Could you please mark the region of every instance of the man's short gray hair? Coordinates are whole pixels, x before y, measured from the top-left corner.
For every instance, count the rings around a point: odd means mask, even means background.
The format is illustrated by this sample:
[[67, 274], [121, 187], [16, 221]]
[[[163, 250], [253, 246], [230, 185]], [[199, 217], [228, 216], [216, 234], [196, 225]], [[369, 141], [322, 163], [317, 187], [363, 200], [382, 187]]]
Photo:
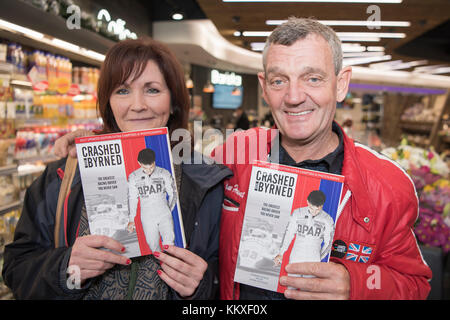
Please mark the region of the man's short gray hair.
[[336, 76], [339, 73], [342, 67], [342, 53], [341, 42], [334, 30], [329, 27], [322, 24], [316, 20], [312, 19], [291, 17], [287, 21], [276, 28], [267, 39], [263, 52], [263, 61], [264, 71], [266, 68], [266, 63], [268, 48], [273, 44], [278, 44], [288, 46], [294, 44], [297, 40], [306, 38], [310, 34], [316, 34], [322, 37], [329, 45], [332, 52]]

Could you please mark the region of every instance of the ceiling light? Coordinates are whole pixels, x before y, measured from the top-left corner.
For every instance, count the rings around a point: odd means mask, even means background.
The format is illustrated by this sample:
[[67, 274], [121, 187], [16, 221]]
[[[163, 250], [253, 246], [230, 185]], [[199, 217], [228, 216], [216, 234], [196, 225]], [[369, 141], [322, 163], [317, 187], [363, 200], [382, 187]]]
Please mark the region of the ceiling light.
[[243, 36], [248, 37], [268, 37], [271, 33], [271, 31], [244, 31], [242, 34]]
[[389, 69], [394, 66], [402, 64], [404, 62], [401, 60], [395, 60], [393, 61], [384, 62], [371, 64], [370, 63], [369, 67], [375, 69]]
[[340, 36], [339, 39], [343, 42], [353, 42], [357, 41], [364, 42], [378, 42], [382, 39], [381, 38], [373, 37], [350, 37]]
[[441, 67], [445, 67], [448, 65], [442, 64], [440, 65], [434, 65], [428, 66], [416, 67], [413, 72], [428, 72], [434, 69], [441, 68]]
[[[412, 24], [407, 21], [373, 21], [363, 20], [359, 21], [355, 20], [317, 20], [322, 24], [330, 26], [359, 26], [376, 27], [380, 26], [381, 27], [408, 27]], [[280, 25], [288, 21], [286, 20], [266, 20], [266, 25]]]
[[402, 63], [398, 65], [393, 66], [391, 69], [391, 70], [395, 70], [408, 69], [419, 65], [423, 65], [428, 63], [428, 61], [426, 60], [417, 60], [419, 61], [414, 61]]
[[185, 83], [186, 84], [186, 88], [190, 89], [194, 87], [194, 84], [192, 79], [190, 78], [188, 78]]
[[385, 51], [385, 48], [382, 46], [367, 46], [367, 51], [373, 52], [376, 51]]
[[438, 68], [431, 71], [428, 73], [435, 74], [443, 74], [450, 73], [450, 67], [441, 67], [443, 68]]
[[184, 15], [183, 14], [179, 12], [176, 12], [172, 14], [172, 19], [174, 20], [178, 20], [176, 21], [182, 20], [184, 19]]
[[340, 37], [344, 37], [348, 38], [355, 37], [364, 37], [383, 38], [405, 38], [407, 34], [403, 33], [392, 33], [372, 32], [337, 32], [336, 34]]
[[343, 58], [358, 57], [366, 57], [383, 56], [384, 54], [384, 52], [344, 52], [343, 54]]
[[366, 47], [364, 46], [362, 46], [358, 43], [342, 43], [341, 46], [343, 52], [362, 52], [366, 51]]
[[251, 49], [254, 51], [263, 51], [265, 46], [265, 42], [252, 42], [251, 44], [250, 42]]
[[[392, 33], [370, 32], [337, 32], [338, 37], [343, 41], [380, 41], [380, 38], [405, 38], [407, 34], [403, 33]], [[271, 31], [245, 31], [241, 34], [246, 37], [267, 37], [271, 35]], [[358, 40], [362, 38], [364, 40]]]
[[224, 2], [256, 2], [254, 3], [261, 2], [324, 2], [345, 3], [402, 3], [403, 0], [221, 0]]
[[209, 80], [208, 80], [206, 84], [204, 86], [202, 91], [206, 93], [214, 93], [215, 89], [214, 87]]
[[346, 20], [319, 20], [319, 22], [325, 25], [332, 26], [353, 26], [382, 27], [408, 27], [412, 24], [411, 23], [407, 21], [374, 21], [364, 20], [360, 21]]
[[240, 31], [236, 31], [232, 34], [236, 37], [237, 37], [241, 36], [241, 32]]
[[367, 57], [355, 58], [351, 58], [343, 59], [343, 65], [348, 66], [352, 65], [365, 64], [377, 61], [391, 60], [389, 59], [393, 58], [389, 55], [383, 55], [385, 56], [373, 57]]

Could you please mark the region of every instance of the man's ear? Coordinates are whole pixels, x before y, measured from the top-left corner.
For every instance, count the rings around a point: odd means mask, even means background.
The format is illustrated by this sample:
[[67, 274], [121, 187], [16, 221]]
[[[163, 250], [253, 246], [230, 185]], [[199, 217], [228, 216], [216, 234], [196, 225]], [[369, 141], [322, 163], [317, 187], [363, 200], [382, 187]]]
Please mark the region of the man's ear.
[[342, 102], [345, 98], [347, 94], [351, 78], [352, 72], [352, 70], [350, 66], [349, 66], [342, 68], [337, 77], [337, 84], [336, 82], [337, 88], [337, 93], [336, 98], [337, 102]]
[[262, 95], [266, 102], [267, 102], [266, 95], [266, 85], [265, 72], [258, 72], [257, 76], [258, 76], [259, 83], [261, 87], [262, 91]]

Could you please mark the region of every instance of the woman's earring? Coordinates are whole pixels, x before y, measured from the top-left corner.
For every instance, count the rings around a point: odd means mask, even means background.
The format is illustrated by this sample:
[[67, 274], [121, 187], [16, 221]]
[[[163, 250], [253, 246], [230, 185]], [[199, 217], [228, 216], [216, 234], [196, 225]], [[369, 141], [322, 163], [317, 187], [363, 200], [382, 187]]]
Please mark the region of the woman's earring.
[[171, 105], [170, 110], [170, 114], [172, 115], [174, 113], [173, 108]]

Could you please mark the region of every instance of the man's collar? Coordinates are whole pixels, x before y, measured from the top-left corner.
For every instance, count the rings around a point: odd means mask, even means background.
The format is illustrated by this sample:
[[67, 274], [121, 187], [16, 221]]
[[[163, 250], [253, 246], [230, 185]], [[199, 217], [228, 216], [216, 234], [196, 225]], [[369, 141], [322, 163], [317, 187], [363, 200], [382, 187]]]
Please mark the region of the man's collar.
[[316, 160], [307, 160], [297, 163], [293, 160], [286, 150], [281, 146], [281, 143], [279, 147], [280, 151], [280, 163], [292, 166], [315, 165], [322, 163], [326, 164], [330, 173], [339, 173], [341, 170], [344, 150], [343, 139], [343, 134], [340, 127], [333, 121], [332, 128], [333, 132], [337, 134], [339, 140], [339, 144], [335, 150], [324, 157], [320, 159]]

